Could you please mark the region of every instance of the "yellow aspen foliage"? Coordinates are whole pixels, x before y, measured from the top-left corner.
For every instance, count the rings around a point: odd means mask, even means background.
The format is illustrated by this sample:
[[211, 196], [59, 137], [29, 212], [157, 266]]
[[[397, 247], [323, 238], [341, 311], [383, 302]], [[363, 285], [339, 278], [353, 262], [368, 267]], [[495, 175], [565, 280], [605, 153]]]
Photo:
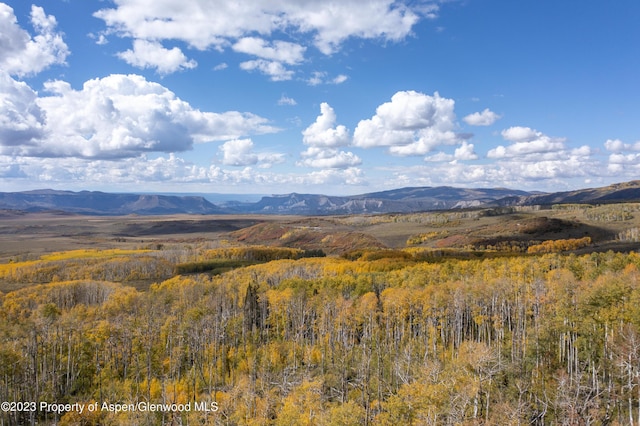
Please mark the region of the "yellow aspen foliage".
[[151, 252], [151, 250], [138, 249], [134, 250], [118, 249], [101, 250], [93, 249], [82, 249], [80, 250], [76, 250], [52, 253], [39, 257], [43, 261], [51, 261], [75, 259], [97, 258], [104, 259], [119, 256], [124, 256], [147, 253]]
[[365, 424], [366, 410], [360, 405], [353, 401], [349, 401], [344, 403], [333, 403], [325, 406], [316, 424], [319, 426], [359, 426]]
[[[215, 413], [102, 413], [98, 419], [68, 413], [57, 422], [69, 424], [296, 424], [333, 425], [370, 424], [505, 424], [535, 420], [540, 424], [588, 423], [635, 424], [638, 420], [640, 297], [639, 254], [605, 252], [586, 255], [557, 253], [465, 259], [406, 258], [395, 252], [371, 254], [370, 260], [337, 258], [282, 259], [238, 268], [222, 273], [191, 274], [160, 279], [146, 290], [99, 279], [66, 280], [66, 276], [89, 274], [144, 276], [155, 263], [149, 253], [101, 253], [90, 251], [21, 265], [20, 275], [36, 279], [59, 276], [59, 282], [29, 286], [0, 295], [0, 399], [31, 400], [138, 402], [216, 401], [221, 409]], [[0, 424], [29, 424], [29, 418], [0, 413]], [[205, 243], [181, 260], [195, 261], [213, 246]], [[40, 414], [33, 420], [43, 425], [52, 419]]]
[[[80, 412], [80, 410], [72, 410], [65, 413], [60, 417], [59, 426], [75, 426], [79, 425], [88, 426], [96, 426], [104, 424], [104, 416], [100, 409], [94, 410], [85, 409]], [[99, 401], [84, 401], [78, 403], [85, 407], [92, 405], [99, 404]]]
[[289, 395], [285, 397], [281, 408], [274, 423], [277, 426], [294, 425], [307, 426], [316, 425], [324, 410], [321, 401], [322, 385], [320, 381], [305, 381], [294, 388]]
[[148, 386], [149, 392], [149, 397], [154, 401], [161, 401], [163, 397], [164, 389], [162, 382], [157, 378], [152, 378], [147, 385], [147, 382], [142, 384]]
[[551, 240], [545, 241], [539, 244], [528, 247], [527, 252], [530, 254], [553, 253], [575, 250], [591, 245], [591, 238], [587, 236], [579, 239], [569, 239]]

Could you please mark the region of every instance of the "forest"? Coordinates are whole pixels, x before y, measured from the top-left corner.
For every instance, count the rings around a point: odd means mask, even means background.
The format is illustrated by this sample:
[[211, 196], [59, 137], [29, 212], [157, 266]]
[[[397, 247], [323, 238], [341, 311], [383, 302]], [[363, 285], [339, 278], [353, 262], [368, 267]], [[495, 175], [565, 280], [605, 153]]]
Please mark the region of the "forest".
[[580, 252], [593, 241], [587, 237], [532, 242], [527, 250], [448, 255], [441, 249], [407, 244], [406, 248], [368, 248], [327, 256], [321, 250], [252, 245], [213, 246], [206, 242], [177, 242], [122, 248], [87, 248], [54, 252], [27, 259], [11, 258], [0, 264], [0, 319], [0, 425], [399, 425], [640, 425], [640, 255], [632, 251]]

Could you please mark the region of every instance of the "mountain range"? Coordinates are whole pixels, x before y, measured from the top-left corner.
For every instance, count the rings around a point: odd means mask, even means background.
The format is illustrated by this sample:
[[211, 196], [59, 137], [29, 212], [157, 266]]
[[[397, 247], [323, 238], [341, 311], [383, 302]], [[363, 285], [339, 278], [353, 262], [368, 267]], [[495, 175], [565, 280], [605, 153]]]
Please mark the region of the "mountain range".
[[95, 215], [126, 215], [130, 214], [149, 215], [176, 214], [268, 214], [323, 215], [391, 213], [404, 213], [447, 209], [585, 203], [599, 204], [621, 202], [640, 201], [640, 181], [632, 181], [596, 188], [592, 188], [565, 192], [547, 193], [531, 192], [501, 188], [459, 188], [446, 186], [436, 187], [411, 187], [351, 196], [336, 196], [294, 193], [279, 195], [264, 196], [257, 202], [230, 201], [214, 204], [202, 196], [109, 193], [93, 191], [77, 191], [41, 190], [18, 192], [0, 192], [0, 209], [31, 212], [50, 211]]

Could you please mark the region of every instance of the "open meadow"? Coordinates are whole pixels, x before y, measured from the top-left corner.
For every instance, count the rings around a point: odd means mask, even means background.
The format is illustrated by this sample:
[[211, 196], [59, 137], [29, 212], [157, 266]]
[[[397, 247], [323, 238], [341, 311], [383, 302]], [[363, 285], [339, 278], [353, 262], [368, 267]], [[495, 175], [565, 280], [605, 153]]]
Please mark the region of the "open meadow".
[[81, 249], [126, 249], [168, 247], [182, 247], [187, 248], [227, 246], [260, 245], [322, 250], [328, 255], [341, 255], [357, 249], [448, 249], [452, 251], [474, 251], [477, 255], [499, 252], [526, 252], [528, 247], [544, 241], [590, 237], [591, 241], [581, 252], [606, 251], [628, 251], [640, 248], [640, 203], [593, 205], [560, 205], [544, 209], [528, 207], [439, 211], [419, 213], [340, 216], [212, 215], [114, 216], [84, 216], [59, 212], [29, 213], [13, 211], [0, 211], [0, 263], [39, 259], [42, 254]]

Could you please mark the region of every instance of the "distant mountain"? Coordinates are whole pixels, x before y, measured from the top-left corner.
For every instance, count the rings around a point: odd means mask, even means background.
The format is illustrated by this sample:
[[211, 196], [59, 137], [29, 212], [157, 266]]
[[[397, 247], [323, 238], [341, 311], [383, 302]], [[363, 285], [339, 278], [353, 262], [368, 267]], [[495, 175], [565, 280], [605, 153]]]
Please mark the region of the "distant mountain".
[[332, 196], [294, 193], [283, 195], [276, 195], [264, 197], [257, 203], [244, 203], [226, 204], [237, 212], [250, 213], [317, 215], [342, 214], [380, 213], [396, 212], [401, 213], [482, 206], [506, 197], [519, 197], [532, 195], [532, 193], [522, 191], [498, 188], [488, 189], [469, 189], [449, 187], [412, 187], [352, 196]]
[[544, 205], [575, 203], [607, 203], [640, 201], [640, 181], [632, 181], [603, 187], [556, 193], [537, 193], [501, 188], [458, 188], [446, 186], [436, 187], [410, 187], [351, 196], [335, 196], [295, 193], [280, 195], [264, 196], [257, 202], [228, 201], [218, 205], [211, 203], [202, 196], [189, 196], [141, 194], [119, 194], [84, 191], [78, 192], [46, 190], [6, 193], [0, 193], [0, 210], [18, 210], [30, 212], [52, 210], [73, 213], [97, 215], [125, 215], [129, 214], [152, 215], [187, 213], [192, 214], [274, 214], [309, 215], [371, 214], [378, 213], [403, 213], [477, 207]]
[[498, 201], [498, 204], [505, 206], [510, 205], [514, 206], [537, 205], [570, 204], [598, 204], [640, 201], [640, 180], [626, 182], [609, 185], [609, 186], [546, 194], [536, 194], [524, 196], [506, 198]]
[[48, 190], [7, 193], [0, 193], [0, 209], [13, 210], [19, 210], [31, 212], [56, 210], [73, 213], [96, 215], [125, 215], [130, 214], [153, 215], [185, 213], [198, 214], [212, 214], [225, 213], [222, 209], [204, 199], [203, 197], [187, 196], [120, 194], [84, 191], [79, 192]]

